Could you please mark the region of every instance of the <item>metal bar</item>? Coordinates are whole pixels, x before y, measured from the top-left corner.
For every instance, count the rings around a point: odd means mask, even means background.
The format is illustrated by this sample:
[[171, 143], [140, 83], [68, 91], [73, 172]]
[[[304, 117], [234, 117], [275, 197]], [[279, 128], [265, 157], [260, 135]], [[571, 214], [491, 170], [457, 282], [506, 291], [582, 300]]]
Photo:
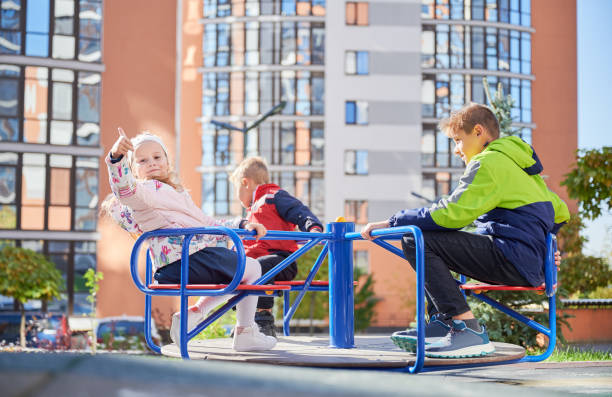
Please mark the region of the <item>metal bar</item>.
[[514, 310], [494, 300], [483, 294], [472, 293], [472, 297], [473, 296], [490, 305], [508, 315], [530, 327], [544, 334], [549, 337], [551, 336], [551, 330], [532, 320], [520, 314]]
[[[283, 320], [283, 330], [285, 336], [289, 336], [289, 324], [291, 319], [295, 313], [301, 302], [305, 294], [309, 289], [310, 286], [324, 259], [327, 255], [328, 249], [328, 244], [326, 243], [308, 275], [305, 282], [300, 291], [293, 304], [288, 311], [285, 306], [285, 314]], [[288, 305], [290, 302], [284, 302]], [[329, 286], [325, 289], [328, 290]]]
[[330, 346], [337, 348], [354, 348], [354, 308], [353, 275], [352, 241], [345, 238], [346, 233], [354, 232], [354, 223], [340, 222], [333, 222], [327, 224], [327, 231], [332, 233], [334, 237], [329, 243], [329, 322]]
[[265, 284], [274, 277], [281, 271], [290, 264], [296, 260], [303, 255], [313, 247], [319, 243], [322, 239], [318, 238], [314, 239], [293, 253], [283, 260], [269, 271], [258, 279], [257, 281], [252, 284], [257, 285], [261, 285]]

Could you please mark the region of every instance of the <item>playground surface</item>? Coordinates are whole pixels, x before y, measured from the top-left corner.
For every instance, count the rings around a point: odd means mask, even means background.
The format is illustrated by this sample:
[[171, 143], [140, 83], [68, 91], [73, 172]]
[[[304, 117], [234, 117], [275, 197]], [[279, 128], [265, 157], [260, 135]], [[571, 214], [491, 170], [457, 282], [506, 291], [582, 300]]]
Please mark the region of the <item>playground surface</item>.
[[2, 396], [10, 397], [17, 396], [118, 396], [122, 397], [161, 396], [293, 396], [437, 396], [444, 395], [461, 396], [492, 395], [496, 397], [535, 396], [554, 396], [577, 395], [612, 396], [612, 362], [526, 363], [454, 369], [416, 374], [381, 370], [337, 369], [208, 360], [181, 360], [163, 356], [114, 354], [37, 353], [0, 353], [0, 388]]

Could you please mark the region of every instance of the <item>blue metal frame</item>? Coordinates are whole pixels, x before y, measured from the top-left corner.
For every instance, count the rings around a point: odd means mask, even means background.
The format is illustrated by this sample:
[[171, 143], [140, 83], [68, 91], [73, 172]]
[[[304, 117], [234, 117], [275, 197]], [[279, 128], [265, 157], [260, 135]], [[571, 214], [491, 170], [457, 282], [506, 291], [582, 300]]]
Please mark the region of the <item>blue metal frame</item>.
[[[374, 238], [373, 242], [404, 259], [405, 257], [402, 250], [385, 241], [386, 239], [394, 240], [398, 240], [407, 234], [412, 234], [415, 240], [416, 258], [416, 292], [417, 342], [416, 357], [414, 365], [401, 370], [413, 373], [419, 373], [423, 368], [425, 360], [425, 315], [425, 300], [424, 296], [425, 292], [424, 283], [425, 276], [424, 255], [424, 242], [421, 230], [415, 226], [400, 226], [400, 227], [380, 229], [374, 230], [371, 234]], [[362, 239], [360, 233], [345, 233], [345, 238], [349, 240], [355, 240]]]
[[[145, 233], [137, 240], [132, 251], [130, 265], [132, 278], [137, 288], [145, 294], [145, 336], [148, 346], [154, 351], [160, 354], [161, 348], [153, 343], [151, 336], [151, 299], [152, 295], [179, 296], [181, 317], [180, 332], [181, 336], [180, 351], [183, 358], [188, 359], [187, 342], [247, 296], [263, 293], [259, 291], [236, 291], [244, 273], [246, 260], [241, 238], [252, 240], [255, 232], [221, 227], [158, 230]], [[330, 346], [337, 348], [354, 348], [354, 310], [352, 241], [362, 239], [360, 233], [354, 232], [354, 223], [335, 222], [327, 225], [327, 233], [317, 233], [272, 231], [261, 239], [306, 241], [304, 245], [256, 281], [255, 285], [264, 285], [283, 269], [316, 245], [323, 243], [323, 248], [303, 285], [290, 287], [292, 291], [300, 291], [293, 305], [289, 305], [289, 291], [284, 292], [284, 334], [289, 336], [289, 322], [306, 291], [329, 291], [330, 311], [329, 316]], [[231, 239], [238, 256], [237, 272], [231, 282], [224, 288], [216, 290], [186, 289], [188, 284], [189, 244], [194, 235], [226, 235]], [[161, 236], [184, 236], [182, 251], [181, 281], [179, 290], [148, 288], [152, 281], [152, 265], [149, 255], [146, 255], [145, 286], [141, 282], [138, 272], [138, 258], [141, 245], [149, 238]], [[425, 359], [424, 330], [425, 326], [424, 243], [421, 231], [416, 225], [373, 230], [374, 243], [404, 259], [403, 251], [386, 240], [398, 240], [407, 234], [413, 234], [416, 245], [416, 311], [418, 332], [415, 365], [398, 370], [413, 373], [433, 370], [423, 368]], [[552, 355], [556, 340], [555, 290], [557, 275], [554, 257], [557, 243], [552, 234], [547, 239], [547, 254], [545, 264], [546, 295], [549, 299], [549, 327], [544, 326], [489, 298], [484, 294], [471, 293], [476, 297], [542, 333], [550, 339], [547, 351], [538, 356], [527, 356], [522, 359], [490, 364], [476, 364], [471, 366], [495, 365], [521, 361], [541, 361]], [[236, 295], [210, 315], [191, 332], [187, 332], [188, 296], [214, 296], [226, 294]], [[324, 259], [329, 253], [329, 287], [310, 285]], [[435, 371], [452, 367], [435, 367]]]
[[[549, 340], [548, 346], [546, 351], [539, 355], [527, 355], [517, 362], [538, 362], [547, 359], [553, 352], [556, 345], [556, 297], [557, 269], [554, 260], [554, 256], [557, 249], [556, 237], [549, 233], [546, 240], [547, 253], [545, 259], [545, 293], [548, 298], [548, 327], [526, 317], [512, 309], [495, 300], [490, 298], [484, 294], [471, 292], [471, 295], [530, 327], [547, 336]], [[461, 282], [465, 282], [464, 276]]]
[[[248, 295], [263, 295], [260, 291], [236, 291], [244, 274], [246, 257], [240, 235], [245, 239], [253, 239], [255, 232], [238, 229], [230, 229], [223, 227], [206, 227], [204, 228], [169, 229], [161, 229], [144, 233], [137, 240], [132, 250], [130, 262], [130, 270], [133, 281], [138, 289], [145, 294], [145, 338], [148, 346], [157, 353], [161, 353], [161, 348], [154, 343], [151, 337], [151, 296], [180, 296], [180, 311], [181, 315], [180, 334], [180, 351], [183, 358], [188, 360], [187, 342], [209, 325], [220, 317]], [[189, 251], [189, 245], [194, 236], [207, 234], [212, 235], [227, 235], [233, 243], [238, 257], [237, 271], [230, 283], [224, 288], [216, 290], [187, 289], [188, 281]], [[143, 285], [138, 272], [138, 260], [142, 244], [148, 239], [154, 237], [166, 237], [168, 236], [183, 236], [182, 255], [183, 260], [181, 264], [181, 281], [179, 289], [152, 289], [148, 287], [152, 281], [152, 265], [150, 256], [146, 254], [145, 280], [147, 285]], [[273, 240], [304, 240], [308, 241], [299, 249], [257, 280], [254, 285], [264, 285], [277, 274], [317, 244], [330, 239], [331, 233], [316, 233], [271, 231], [262, 239]], [[188, 296], [215, 296], [227, 294], [235, 294], [229, 301], [210, 315], [191, 332], [187, 332]]]

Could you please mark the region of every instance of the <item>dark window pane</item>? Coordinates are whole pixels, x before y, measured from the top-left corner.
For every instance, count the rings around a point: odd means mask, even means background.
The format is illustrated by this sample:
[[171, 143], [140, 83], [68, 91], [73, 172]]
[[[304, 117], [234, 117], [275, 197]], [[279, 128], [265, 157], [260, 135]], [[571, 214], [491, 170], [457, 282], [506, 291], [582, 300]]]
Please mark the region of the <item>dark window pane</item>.
[[325, 29], [322, 27], [312, 27], [312, 64], [324, 64], [324, 54], [325, 46], [324, 48], [325, 40]]
[[345, 105], [345, 123], [348, 124], [355, 124], [356, 122], [356, 103], [353, 101], [347, 101]]
[[79, 121], [99, 123], [100, 113], [99, 115], [100, 103], [100, 74], [94, 73], [87, 73], [83, 72], [79, 73], [78, 88], [78, 119]]
[[0, 30], [0, 53], [7, 54], [19, 54], [21, 51], [21, 34], [18, 32], [4, 31]]
[[75, 209], [74, 229], [78, 231], [95, 231], [97, 223], [97, 209], [79, 208]]
[[98, 200], [98, 171], [93, 169], [88, 169], [78, 168], [76, 171], [76, 205], [82, 207], [96, 208]]
[[6, 118], [0, 117], [0, 141], [17, 141], [19, 138], [18, 130], [19, 126], [18, 119], [14, 118]]
[[18, 94], [18, 81], [13, 79], [8, 79], [0, 78], [0, 116], [17, 116]]
[[96, 39], [82, 39], [82, 37], [79, 41], [79, 54], [78, 59], [85, 62], [95, 62], [101, 60], [101, 53], [100, 40]]
[[20, 26], [21, 0], [15, 0], [9, 1], [3, 0], [5, 1], [0, 1], [1, 5], [0, 16], [0, 28], [5, 29], [15, 30], [19, 30]]
[[96, 39], [100, 40], [101, 36], [102, 8], [102, 3], [80, 0], [80, 11], [79, 15], [80, 23], [80, 37], [83, 38]]
[[324, 130], [321, 125], [321, 127], [317, 127], [316, 128], [314, 124], [311, 129], [311, 165], [324, 165]]
[[74, 259], [74, 292], [86, 292], [89, 290], [85, 285], [85, 280], [84, 276], [88, 269], [96, 269], [96, 258], [95, 254], [75, 254]]
[[15, 167], [0, 166], [0, 203], [7, 204], [14, 203], [16, 198], [16, 171]]

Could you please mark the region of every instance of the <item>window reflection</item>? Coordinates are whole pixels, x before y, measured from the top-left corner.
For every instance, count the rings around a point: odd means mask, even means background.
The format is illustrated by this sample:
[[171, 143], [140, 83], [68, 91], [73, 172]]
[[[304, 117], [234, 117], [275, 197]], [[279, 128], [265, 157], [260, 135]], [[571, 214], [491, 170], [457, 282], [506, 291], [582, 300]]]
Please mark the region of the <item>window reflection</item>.
[[78, 80], [78, 122], [86, 122], [99, 123], [100, 113], [100, 86], [101, 76], [97, 73], [92, 73], [80, 72]]
[[48, 69], [43, 67], [25, 67], [24, 103], [23, 111], [24, 117], [24, 141], [31, 143], [47, 143], [47, 114], [48, 82]]
[[0, 54], [21, 54], [21, 30], [20, 18], [22, 9], [20, 0], [0, 0]]
[[79, 37], [79, 60], [87, 62], [99, 62], [101, 59], [101, 48], [100, 44], [102, 20], [102, 3], [95, 1], [80, 0], [79, 24], [80, 28]]

